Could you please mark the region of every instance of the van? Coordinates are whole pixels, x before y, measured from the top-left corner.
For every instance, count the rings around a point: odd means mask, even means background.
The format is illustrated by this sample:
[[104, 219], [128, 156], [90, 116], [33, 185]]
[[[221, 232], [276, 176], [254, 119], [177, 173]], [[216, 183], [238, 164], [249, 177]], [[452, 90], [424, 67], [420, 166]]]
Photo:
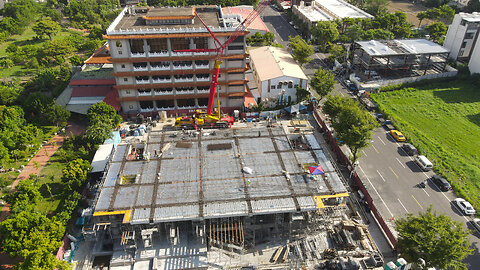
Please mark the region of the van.
[[429, 171], [433, 169], [433, 165], [425, 156], [421, 155], [415, 157], [415, 161], [420, 168], [424, 171]]

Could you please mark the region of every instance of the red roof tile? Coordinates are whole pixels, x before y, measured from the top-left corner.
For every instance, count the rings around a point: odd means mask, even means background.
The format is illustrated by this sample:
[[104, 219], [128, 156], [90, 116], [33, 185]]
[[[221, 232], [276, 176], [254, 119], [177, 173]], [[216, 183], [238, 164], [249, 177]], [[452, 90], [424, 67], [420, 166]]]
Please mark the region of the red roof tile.
[[247, 93], [244, 98], [244, 106], [248, 108], [251, 102], [252, 105], [253, 104], [254, 107], [256, 104], [255, 98], [253, 96], [250, 91], [247, 88], [245, 89]]
[[[251, 9], [247, 8], [233, 7], [223, 7], [221, 11], [225, 14], [238, 14], [242, 16], [242, 18], [247, 18], [247, 17], [252, 11], [257, 12]], [[260, 16], [257, 16], [254, 20], [247, 28], [248, 29], [262, 31], [269, 32], [268, 28], [267, 27], [263, 21], [261, 20]]]
[[71, 86], [79, 86], [83, 85], [86, 86], [105, 85], [112, 85], [112, 86], [116, 84], [115, 79], [94, 79], [90, 80], [86, 79], [88, 80], [71, 80], [69, 84]]
[[120, 111], [121, 109], [121, 105], [119, 101], [118, 100], [119, 97], [118, 92], [117, 90], [113, 90], [107, 94], [107, 96], [102, 101], [110, 105], [115, 108], [116, 111]]
[[112, 86], [95, 86], [89, 87], [91, 86], [87, 86], [85, 87], [73, 87], [72, 93], [71, 97], [93, 97], [95, 96], [99, 97], [103, 96], [104, 97], [110, 92], [113, 90]]

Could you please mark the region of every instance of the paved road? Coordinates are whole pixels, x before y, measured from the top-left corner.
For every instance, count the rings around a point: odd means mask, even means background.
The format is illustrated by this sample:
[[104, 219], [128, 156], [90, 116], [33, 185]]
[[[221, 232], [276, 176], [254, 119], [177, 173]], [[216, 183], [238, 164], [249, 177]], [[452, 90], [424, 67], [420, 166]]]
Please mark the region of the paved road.
[[287, 48], [289, 36], [293, 36], [300, 35], [289, 23], [286, 14], [283, 12], [279, 12], [271, 8], [271, 6], [267, 6], [263, 12], [262, 11], [261, 17], [264, 22], [271, 33], [272, 32], [275, 36], [275, 41]]
[[[431, 177], [435, 172], [424, 172], [414, 163], [413, 158], [409, 156], [400, 148], [401, 144], [394, 141], [387, 131], [382, 128], [379, 128], [373, 133], [371, 146], [362, 151], [363, 156], [359, 160], [358, 174], [362, 178], [375, 202], [376, 206], [388, 223], [393, 226], [393, 219], [405, 216], [408, 213], [416, 214], [426, 210], [431, 204], [438, 213], [444, 213], [453, 219], [460, 222], [470, 229], [474, 230], [470, 223], [471, 218], [463, 215], [455, 205], [451, 203], [456, 197], [452, 191], [446, 192], [441, 192], [437, 186], [429, 179], [426, 189], [416, 187], [417, 184]], [[476, 253], [465, 260], [471, 265], [470, 269], [478, 269], [480, 266], [480, 259], [478, 248], [480, 247], [479, 232], [475, 231], [469, 238], [472, 243]]]

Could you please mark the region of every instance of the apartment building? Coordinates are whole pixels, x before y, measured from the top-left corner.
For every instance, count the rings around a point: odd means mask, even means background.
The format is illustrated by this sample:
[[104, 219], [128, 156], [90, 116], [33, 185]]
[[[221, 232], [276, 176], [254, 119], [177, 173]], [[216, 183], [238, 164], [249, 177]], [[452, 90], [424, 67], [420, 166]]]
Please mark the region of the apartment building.
[[[178, 50], [195, 49], [215, 49], [214, 40], [202, 23], [195, 15], [196, 11], [218, 40], [223, 43], [229, 38], [243, 18], [239, 14], [224, 15], [219, 6], [198, 6], [196, 7], [126, 7], [108, 28], [104, 37], [108, 40], [118, 95], [122, 109], [121, 113], [125, 116], [141, 113], [147, 116], [154, 115], [159, 111], [166, 111], [170, 115], [192, 112], [207, 107], [211, 76], [216, 52], [182, 52]], [[217, 90], [222, 111], [229, 112], [242, 107], [245, 93], [246, 48], [245, 36], [249, 31], [244, 31], [225, 49], [220, 71]]]
[[480, 13], [475, 13], [470, 14], [466, 13], [459, 13], [455, 15], [452, 23], [449, 27], [443, 46], [451, 50], [450, 57], [452, 59], [466, 62], [470, 61], [474, 47], [477, 42], [479, 33], [480, 25]]

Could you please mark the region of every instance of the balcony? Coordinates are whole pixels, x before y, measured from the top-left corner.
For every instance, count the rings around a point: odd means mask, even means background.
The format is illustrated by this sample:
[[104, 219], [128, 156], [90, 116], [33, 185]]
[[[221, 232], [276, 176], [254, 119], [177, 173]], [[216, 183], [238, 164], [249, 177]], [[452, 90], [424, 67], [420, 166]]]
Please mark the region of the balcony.
[[155, 108], [140, 108], [140, 112], [144, 113], [147, 112], [151, 112], [155, 110]]
[[148, 80], [136, 80], [136, 84], [146, 84], [150, 83], [150, 80], [146, 79]]
[[197, 89], [197, 92], [200, 93], [209, 93], [210, 89]]
[[176, 90], [176, 94], [178, 95], [189, 94], [195, 94], [195, 90], [184, 90], [182, 91]]
[[196, 107], [194, 106], [177, 106], [178, 109], [193, 109]]
[[193, 55], [208, 55], [211, 53], [209, 52], [193, 52]]
[[194, 81], [193, 77], [191, 78], [181, 78], [175, 79], [175, 82], [192, 82]]
[[173, 95], [173, 90], [169, 91], [154, 91], [154, 95]]
[[198, 69], [209, 69], [210, 67], [208, 64], [206, 65], [195, 65], [195, 68]]
[[177, 66], [173, 65], [173, 69], [176, 70], [189, 70], [193, 68], [193, 66], [191, 65], [179, 65]]
[[164, 70], [170, 70], [170, 66], [151, 66], [151, 70], [153, 71]]
[[172, 82], [172, 79], [152, 79], [152, 83], [168, 83]]
[[131, 56], [132, 57], [146, 57], [146, 53], [133, 53], [132, 51]]
[[142, 91], [144, 92], [138, 91], [138, 96], [151, 96], [152, 95], [151, 91]]
[[152, 57], [165, 57], [169, 56], [169, 52], [168, 51], [165, 51], [161, 52], [149, 52], [149, 56]]
[[148, 71], [148, 67], [146, 66], [139, 66], [135, 67], [134, 65], [133, 70], [136, 71]]
[[157, 110], [171, 110], [175, 109], [175, 107], [157, 107]]
[[206, 82], [210, 81], [210, 77], [198, 77], [196, 78], [197, 82]]
[[191, 52], [176, 52], [172, 51], [171, 54], [171, 56], [190, 56], [194, 54]]

